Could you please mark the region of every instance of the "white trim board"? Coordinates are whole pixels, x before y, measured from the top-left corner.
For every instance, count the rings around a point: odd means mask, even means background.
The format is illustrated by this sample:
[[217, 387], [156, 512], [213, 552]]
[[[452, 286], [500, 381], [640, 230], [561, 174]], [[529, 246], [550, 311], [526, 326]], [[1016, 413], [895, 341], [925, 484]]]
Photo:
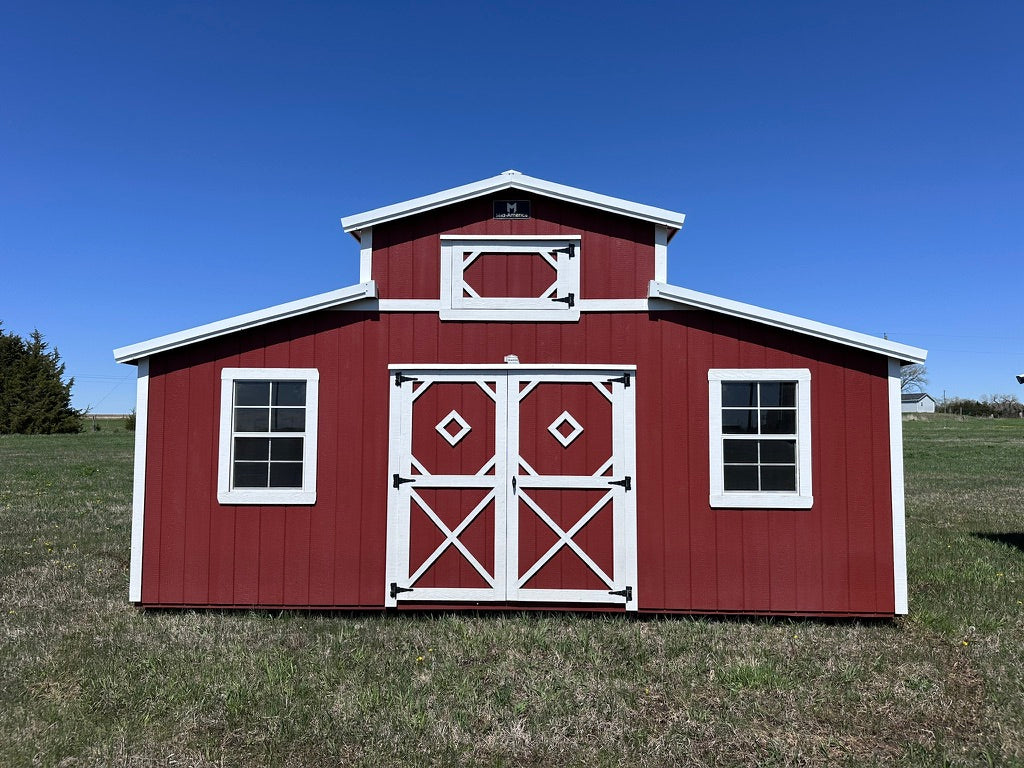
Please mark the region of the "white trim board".
[[402, 218], [507, 189], [518, 189], [528, 192], [533, 192], [549, 197], [651, 222], [669, 228], [668, 239], [683, 226], [685, 214], [616, 198], [532, 177], [513, 170], [509, 170], [495, 176], [475, 182], [342, 218], [341, 223], [346, 232], [354, 233], [377, 224]]
[[926, 350], [826, 324], [677, 286], [651, 281], [649, 288], [649, 298], [660, 299], [690, 307], [724, 314], [812, 336], [896, 358], [903, 363], [923, 363], [928, 355]]
[[[788, 509], [809, 509], [813, 507], [811, 433], [810, 370], [805, 368], [781, 369], [750, 369], [710, 369], [708, 373], [709, 389], [709, 409], [710, 507], [715, 508]], [[797, 385], [796, 411], [797, 423], [796, 442], [797, 489], [792, 492], [760, 491], [724, 491], [724, 470], [723, 439], [743, 439], [747, 436], [725, 434], [722, 427], [722, 381], [795, 381]], [[755, 435], [752, 439], [770, 439], [771, 435]]]
[[114, 350], [115, 362], [130, 363], [144, 357], [228, 334], [315, 311], [334, 308], [343, 304], [377, 296], [376, 286], [373, 280], [329, 292], [251, 312], [123, 347]]
[[894, 358], [888, 358], [889, 432], [893, 542], [894, 570], [894, 609], [896, 614], [903, 615], [908, 614], [908, 586], [906, 552], [905, 499], [901, 399], [900, 361]]
[[143, 545], [146, 478], [146, 460], [148, 428], [149, 372], [149, 360], [147, 356], [138, 361], [137, 374], [137, 391], [133, 486], [129, 586], [129, 602], [141, 602]]
[[[221, 403], [219, 424], [218, 455], [217, 500], [221, 505], [315, 505], [316, 493], [319, 424], [318, 417], [319, 370], [315, 368], [224, 368], [221, 372]], [[305, 429], [301, 432], [289, 432], [243, 433], [244, 436], [275, 437], [303, 437], [302, 486], [297, 488], [234, 488], [232, 478], [233, 449], [232, 444], [237, 433], [232, 424], [234, 409], [234, 383], [247, 380], [300, 381], [306, 383], [305, 416]]]

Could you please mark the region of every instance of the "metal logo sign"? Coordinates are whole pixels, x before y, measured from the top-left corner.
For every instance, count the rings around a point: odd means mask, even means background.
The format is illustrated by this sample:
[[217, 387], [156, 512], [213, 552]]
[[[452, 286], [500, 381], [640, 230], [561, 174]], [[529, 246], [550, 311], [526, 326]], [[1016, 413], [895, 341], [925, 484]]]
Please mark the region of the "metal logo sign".
[[493, 219], [527, 219], [531, 217], [531, 208], [529, 200], [493, 200]]

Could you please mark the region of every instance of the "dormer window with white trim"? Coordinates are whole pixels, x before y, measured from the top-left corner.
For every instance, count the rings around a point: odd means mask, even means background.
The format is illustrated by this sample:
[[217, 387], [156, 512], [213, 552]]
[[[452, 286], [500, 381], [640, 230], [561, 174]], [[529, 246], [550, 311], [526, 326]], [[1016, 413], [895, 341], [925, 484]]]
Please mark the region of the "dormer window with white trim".
[[532, 236], [474, 236], [442, 235], [441, 240], [441, 261], [440, 316], [442, 320], [574, 321], [579, 319], [581, 242], [580, 235]]

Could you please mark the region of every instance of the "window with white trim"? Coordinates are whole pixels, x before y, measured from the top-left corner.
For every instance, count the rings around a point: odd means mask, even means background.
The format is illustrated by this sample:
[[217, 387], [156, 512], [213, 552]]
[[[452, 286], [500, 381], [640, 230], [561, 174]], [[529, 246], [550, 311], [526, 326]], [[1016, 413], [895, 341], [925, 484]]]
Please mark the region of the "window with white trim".
[[812, 507], [810, 431], [810, 371], [806, 369], [711, 369], [709, 373], [710, 457], [710, 503], [712, 507], [805, 509]]
[[445, 320], [491, 320], [564, 321], [579, 319], [581, 240], [580, 235], [558, 236], [477, 236], [443, 235], [441, 239], [440, 319]]
[[225, 368], [222, 372], [218, 481], [218, 501], [227, 504], [314, 504], [316, 498], [317, 427], [319, 372], [315, 369], [283, 368]]

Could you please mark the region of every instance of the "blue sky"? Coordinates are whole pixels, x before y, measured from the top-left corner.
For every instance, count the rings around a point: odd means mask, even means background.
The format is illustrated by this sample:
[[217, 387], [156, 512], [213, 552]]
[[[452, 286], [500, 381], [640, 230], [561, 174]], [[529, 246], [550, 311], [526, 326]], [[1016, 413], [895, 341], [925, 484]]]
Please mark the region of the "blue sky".
[[669, 248], [669, 279], [680, 285], [927, 348], [933, 395], [1023, 394], [1013, 378], [1024, 366], [1024, 3], [777, 3], [148, 3], [0, 3], [0, 322], [21, 335], [37, 327], [58, 347], [75, 382], [74, 404], [101, 412], [126, 412], [134, 403], [134, 368], [113, 363], [111, 348], [357, 282], [357, 246], [337, 222], [340, 217], [490, 176], [512, 167], [534, 176], [687, 213], [687, 223]]

